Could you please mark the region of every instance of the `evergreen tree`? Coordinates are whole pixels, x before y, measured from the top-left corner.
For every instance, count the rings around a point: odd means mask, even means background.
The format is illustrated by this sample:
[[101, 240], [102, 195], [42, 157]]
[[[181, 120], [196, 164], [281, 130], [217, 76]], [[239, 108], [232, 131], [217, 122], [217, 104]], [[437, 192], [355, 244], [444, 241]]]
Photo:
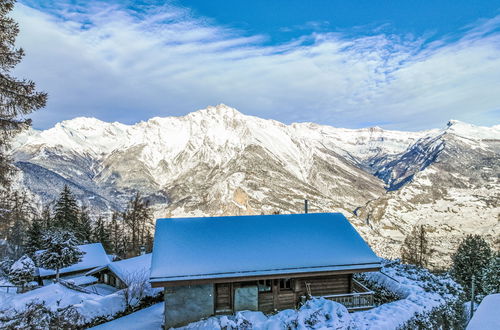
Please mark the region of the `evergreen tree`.
[[36, 255], [37, 264], [41, 267], [54, 270], [56, 273], [56, 281], [59, 281], [59, 271], [63, 268], [68, 267], [81, 261], [81, 259], [84, 253], [78, 247], [78, 242], [73, 233], [62, 229], [53, 229], [45, 232], [42, 236], [42, 246], [44, 250], [40, 253]]
[[456, 281], [461, 284], [468, 297], [471, 295], [471, 286], [472, 276], [475, 276], [476, 294], [483, 294], [482, 282], [481, 281], [483, 271], [487, 266], [492, 255], [492, 251], [487, 242], [479, 235], [468, 235], [461, 243], [452, 258], [453, 262], [452, 270], [452, 274]]
[[21, 292], [23, 292], [26, 284], [33, 281], [35, 273], [35, 265], [32, 259], [28, 256], [24, 255], [17, 261], [11, 266], [9, 273], [9, 281], [15, 285], [21, 285]]
[[15, 41], [19, 31], [18, 24], [11, 18], [7, 16], [14, 6], [15, 0], [2, 0], [0, 3], [0, 189], [7, 187], [10, 183], [9, 177], [13, 170], [10, 159], [6, 154], [9, 138], [19, 130], [28, 126], [32, 123], [29, 119], [19, 118], [45, 106], [47, 95], [36, 91], [34, 82], [27, 80], [19, 80], [13, 77], [10, 73], [21, 60], [24, 55], [24, 51], [20, 48], [15, 48]]
[[26, 231], [26, 227], [24, 223], [20, 220], [16, 220], [11, 228], [9, 228], [9, 232], [7, 241], [9, 242], [10, 250], [10, 254], [13, 259], [19, 258], [23, 253], [25, 251], [23, 250]]
[[111, 251], [117, 256], [121, 258], [125, 258], [125, 243], [124, 245], [125, 240], [123, 228], [122, 223], [122, 219], [120, 219], [120, 214], [117, 212], [113, 212], [111, 220], [109, 224], [108, 231], [110, 234], [110, 241]]
[[126, 257], [136, 256], [140, 254], [140, 246], [146, 246], [150, 252], [150, 247], [145, 244], [150, 245], [152, 240], [152, 217], [149, 202], [142, 199], [138, 192], [128, 203], [126, 210], [123, 214], [123, 222], [127, 231], [126, 248]]
[[9, 254], [12, 259], [17, 259], [23, 255], [23, 247], [25, 240], [26, 230], [29, 224], [30, 219], [34, 217], [36, 211], [32, 208], [31, 203], [26, 193], [20, 193], [16, 191], [3, 191], [5, 192], [1, 195], [6, 199], [2, 200], [1, 206], [3, 211], [0, 215], [0, 237], [4, 237], [8, 243], [5, 253]]
[[75, 198], [73, 194], [67, 185], [65, 185], [56, 203], [55, 207], [55, 211], [54, 218], [52, 222], [53, 226], [59, 228], [72, 231], [77, 232], [79, 228], [79, 209]]
[[102, 217], [99, 217], [97, 220], [93, 229], [92, 236], [92, 241], [101, 243], [106, 251], [110, 251], [111, 242], [110, 244], [110, 242], [108, 229]]
[[139, 230], [140, 238], [140, 246], [144, 247], [147, 252], [151, 252], [153, 245], [153, 235], [154, 231], [152, 214], [150, 204], [148, 200], [144, 200], [141, 215], [140, 232]]
[[427, 265], [430, 254], [428, 247], [428, 241], [424, 225], [419, 225], [413, 227], [411, 232], [407, 235], [401, 248], [401, 257], [403, 263], [416, 265], [420, 267], [426, 267]]
[[491, 257], [489, 262], [484, 270], [482, 275], [481, 280], [483, 291], [485, 295], [497, 293], [500, 293], [500, 252], [497, 252]]
[[24, 248], [24, 250], [28, 255], [33, 256], [35, 252], [42, 249], [42, 235], [45, 229], [43, 226], [42, 219], [34, 219], [28, 229], [26, 235], [26, 242]]
[[88, 243], [93, 241], [92, 224], [92, 222], [89, 215], [86, 207], [82, 206], [79, 212], [79, 223], [78, 227], [77, 238], [83, 243]]
[[47, 230], [53, 227], [52, 220], [53, 220], [51, 210], [51, 206], [49, 205], [45, 205], [43, 208], [42, 213], [40, 218], [42, 227], [45, 230]]

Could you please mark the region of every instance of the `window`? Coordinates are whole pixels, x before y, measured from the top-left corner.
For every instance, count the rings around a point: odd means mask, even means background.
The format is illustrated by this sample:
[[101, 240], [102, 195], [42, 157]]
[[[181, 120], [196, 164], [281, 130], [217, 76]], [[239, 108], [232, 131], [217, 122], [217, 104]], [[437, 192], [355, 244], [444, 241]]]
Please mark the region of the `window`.
[[259, 280], [258, 283], [258, 291], [261, 292], [271, 292], [272, 290], [272, 280]]
[[292, 288], [291, 283], [291, 279], [280, 279], [280, 290], [291, 290]]

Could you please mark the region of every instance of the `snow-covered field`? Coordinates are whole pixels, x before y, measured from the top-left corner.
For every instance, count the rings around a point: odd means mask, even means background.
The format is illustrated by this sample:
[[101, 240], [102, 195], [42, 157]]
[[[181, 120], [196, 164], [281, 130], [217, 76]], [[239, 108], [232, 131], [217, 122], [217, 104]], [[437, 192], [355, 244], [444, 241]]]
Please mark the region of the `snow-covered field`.
[[163, 317], [164, 302], [161, 302], [136, 312], [117, 319], [89, 329], [102, 330], [122, 330], [126, 329], [143, 330], [156, 330], [161, 329]]

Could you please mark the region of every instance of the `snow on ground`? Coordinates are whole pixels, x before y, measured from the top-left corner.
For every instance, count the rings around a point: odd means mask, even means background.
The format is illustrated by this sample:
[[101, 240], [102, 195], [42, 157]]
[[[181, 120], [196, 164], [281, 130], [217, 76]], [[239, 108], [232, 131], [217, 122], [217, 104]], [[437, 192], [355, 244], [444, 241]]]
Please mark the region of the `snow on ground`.
[[112, 286], [105, 284], [101, 283], [97, 283], [89, 286], [86, 286], [85, 288], [100, 295], [109, 295], [118, 291], [118, 289]]
[[163, 313], [164, 307], [164, 303], [162, 302], [117, 319], [95, 327], [89, 329], [102, 330], [114, 330], [112, 329], [121, 330], [125, 329], [144, 330], [155, 330], [162, 329]]
[[403, 299], [381, 305], [375, 308], [365, 311], [353, 313], [352, 317], [359, 329], [394, 329], [403, 324], [415, 315], [415, 313], [421, 313], [445, 303], [445, 298], [449, 298], [447, 294], [443, 295], [435, 291], [429, 290], [428, 285], [432, 283], [442, 282], [444, 293], [448, 285], [452, 288], [458, 285], [449, 278], [443, 279], [437, 277], [425, 270], [418, 270], [410, 268], [405, 271], [403, 265], [393, 264], [393, 267], [384, 267], [382, 272], [365, 273], [366, 280], [377, 284], [389, 290]]
[[[78, 291], [59, 283], [54, 283], [27, 292], [22, 294], [5, 294], [0, 291], [0, 313], [5, 312], [12, 314], [22, 313], [28, 304], [32, 302], [44, 303], [46, 307], [54, 311], [71, 305], [82, 317], [82, 324], [87, 324], [93, 322], [98, 318], [111, 319], [117, 314], [126, 310], [127, 304], [125, 299], [124, 290], [119, 290], [108, 285], [96, 283], [85, 288], [87, 292]], [[153, 297], [160, 293], [163, 289], [146, 286], [139, 291], [132, 289], [129, 292], [129, 304], [133, 306], [138, 303], [140, 298]], [[87, 282], [96, 279], [88, 276], [84, 277], [73, 277], [70, 281], [81, 282]], [[140, 283], [136, 283], [135, 286], [140, 286]]]
[[[11, 309], [22, 310], [26, 304], [34, 300], [44, 301], [49, 308], [65, 307], [69, 305], [78, 304], [85, 300], [90, 300], [99, 298], [101, 296], [79, 292], [70, 289], [58, 283], [46, 286], [21, 294], [13, 295], [0, 302], [0, 309]], [[59, 306], [57, 303], [59, 300]]]
[[22, 294], [17, 294], [5, 296], [0, 296], [0, 310], [11, 310], [22, 311], [28, 303], [35, 301], [44, 302], [47, 307], [53, 310], [71, 305], [73, 305], [83, 317], [85, 322], [89, 322], [96, 317], [111, 317], [116, 314], [123, 311], [126, 307], [123, 295], [119, 292], [104, 296], [96, 294], [90, 294], [77, 291], [68, 288], [58, 283], [54, 283]]
[[499, 293], [486, 296], [481, 303], [470, 321], [466, 329], [469, 330], [496, 330], [500, 329], [500, 293]]
[[187, 330], [195, 329], [199, 330], [204, 329], [243, 329], [266, 330], [297, 329], [351, 329], [355, 327], [350, 315], [346, 308], [341, 304], [321, 298], [310, 300], [298, 310], [288, 309], [268, 317], [261, 312], [257, 312], [245, 311], [236, 313], [234, 316], [226, 316], [212, 317], [202, 321], [193, 323], [177, 329]]

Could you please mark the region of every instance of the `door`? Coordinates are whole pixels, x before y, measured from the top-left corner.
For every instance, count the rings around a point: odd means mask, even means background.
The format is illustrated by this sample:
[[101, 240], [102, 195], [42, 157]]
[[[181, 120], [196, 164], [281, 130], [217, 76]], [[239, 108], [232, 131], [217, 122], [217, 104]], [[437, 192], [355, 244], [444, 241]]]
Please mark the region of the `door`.
[[223, 314], [232, 313], [232, 288], [231, 283], [221, 283], [219, 284], [215, 284], [215, 295], [216, 293], [215, 302], [215, 314]]

